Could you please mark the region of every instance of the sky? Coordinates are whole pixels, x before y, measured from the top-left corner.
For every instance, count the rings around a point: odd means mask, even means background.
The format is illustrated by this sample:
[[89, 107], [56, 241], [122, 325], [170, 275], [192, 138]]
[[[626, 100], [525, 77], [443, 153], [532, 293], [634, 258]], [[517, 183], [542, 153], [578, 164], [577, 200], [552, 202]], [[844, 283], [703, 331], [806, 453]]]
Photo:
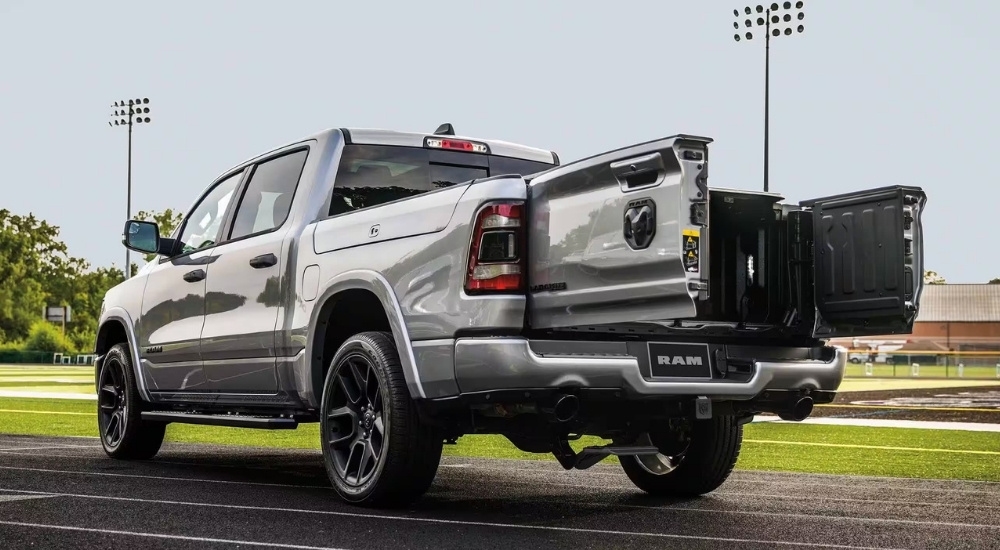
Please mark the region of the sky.
[[[135, 128], [133, 148], [133, 210], [188, 209], [205, 187], [225, 169], [272, 148], [331, 127], [367, 127], [430, 132], [442, 122], [453, 122], [459, 134], [517, 142], [558, 151], [562, 162], [678, 132], [712, 137], [710, 186], [750, 189], [762, 188], [764, 42], [733, 39], [733, 9], [745, 6], [726, 0], [618, 0], [611, 2], [556, 0], [448, 1], [178, 0], [156, 2], [0, 0], [0, 207], [22, 214], [32, 213], [59, 226], [71, 253], [96, 265], [123, 265], [125, 250], [119, 242], [126, 215], [126, 132], [107, 124], [114, 100], [149, 96], [152, 123]], [[770, 187], [791, 202], [896, 183], [923, 187], [929, 197], [924, 217], [926, 266], [953, 283], [976, 283], [1000, 276], [997, 158], [1000, 153], [1000, 35], [992, 27], [1000, 18], [1000, 1], [805, 0], [805, 32], [771, 41]]]

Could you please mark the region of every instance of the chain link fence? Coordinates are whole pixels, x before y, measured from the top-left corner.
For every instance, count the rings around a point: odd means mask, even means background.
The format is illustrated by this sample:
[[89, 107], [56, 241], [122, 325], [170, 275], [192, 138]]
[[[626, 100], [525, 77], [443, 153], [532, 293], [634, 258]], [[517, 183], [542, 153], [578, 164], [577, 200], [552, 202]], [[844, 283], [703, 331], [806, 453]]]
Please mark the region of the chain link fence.
[[990, 380], [1000, 380], [1000, 352], [982, 352], [970, 351], [966, 352], [918, 351], [875, 351], [865, 350], [849, 350], [846, 376], [855, 378], [923, 378]]

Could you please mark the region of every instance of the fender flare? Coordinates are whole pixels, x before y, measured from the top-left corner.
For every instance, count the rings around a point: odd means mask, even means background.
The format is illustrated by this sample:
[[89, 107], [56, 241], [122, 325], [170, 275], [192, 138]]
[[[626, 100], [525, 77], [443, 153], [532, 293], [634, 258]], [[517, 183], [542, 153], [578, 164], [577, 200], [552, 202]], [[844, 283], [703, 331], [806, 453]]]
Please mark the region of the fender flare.
[[[133, 323], [130, 315], [123, 307], [115, 306], [107, 309], [101, 317], [98, 326], [98, 336], [103, 327], [110, 321], [116, 321], [123, 325], [128, 341], [129, 348], [132, 356], [133, 367], [137, 388], [142, 399], [149, 403], [151, 399], [141, 366], [139, 353], [138, 342]], [[103, 353], [99, 361], [103, 363]]]
[[326, 282], [311, 312], [308, 332], [307, 349], [312, 350], [317, 336], [315, 332], [319, 315], [328, 300], [337, 293], [348, 290], [366, 290], [372, 292], [381, 303], [391, 329], [409, 392], [415, 398], [422, 398], [426, 397], [416, 366], [412, 346], [399, 303], [394, 291], [390, 284], [380, 273], [369, 270], [352, 270], [337, 275]]

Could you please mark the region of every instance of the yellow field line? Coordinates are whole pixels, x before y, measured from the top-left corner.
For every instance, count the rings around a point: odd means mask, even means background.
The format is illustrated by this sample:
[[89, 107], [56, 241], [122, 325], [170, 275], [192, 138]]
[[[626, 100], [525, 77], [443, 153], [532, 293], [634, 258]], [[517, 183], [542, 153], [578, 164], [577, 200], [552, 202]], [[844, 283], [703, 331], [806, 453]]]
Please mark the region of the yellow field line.
[[815, 407], [848, 408], [875, 409], [890, 409], [904, 411], [916, 410], [935, 411], [979, 412], [987, 412], [1000, 413], [1000, 409], [972, 408], [929, 407], [896, 406], [890, 405], [866, 405], [844, 404], [822, 404]]
[[87, 416], [94, 416], [96, 413], [88, 412], [89, 413], [81, 412], [59, 411], [28, 410], [6, 409], [0, 409], [0, 413], [12, 413], [35, 414], [64, 415]]
[[1000, 452], [996, 451], [964, 450], [924, 448], [897, 447], [889, 446], [872, 446], [852, 444], [842, 444], [811, 442], [768, 440], [761, 440], [747, 439], [743, 441], [747, 443], [770, 444], [793, 445], [826, 447], [860, 449], [904, 451], [967, 454], [994, 455], [1000, 456]]
[[[904, 350], [882, 351], [877, 351], [866, 349], [847, 349], [848, 353], [862, 355], [918, 355], [927, 356], [950, 355], [997, 357], [1000, 353], [993, 351], [946, 351], [924, 350]], [[990, 368], [993, 365], [985, 365]]]

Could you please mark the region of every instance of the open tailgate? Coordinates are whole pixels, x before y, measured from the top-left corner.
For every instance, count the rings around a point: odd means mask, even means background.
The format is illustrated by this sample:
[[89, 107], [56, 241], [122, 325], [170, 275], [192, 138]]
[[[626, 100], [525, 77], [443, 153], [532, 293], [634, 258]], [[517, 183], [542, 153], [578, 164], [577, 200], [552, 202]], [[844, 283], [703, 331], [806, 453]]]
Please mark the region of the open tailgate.
[[814, 251], [814, 299], [818, 315], [814, 334], [818, 337], [881, 335], [911, 333], [919, 307], [919, 300], [923, 284], [923, 241], [921, 217], [926, 201], [926, 194], [919, 187], [893, 186], [804, 201], [801, 205], [811, 210]]
[[702, 276], [702, 233], [707, 224], [708, 137], [675, 136], [612, 151], [565, 165], [543, 173], [529, 182], [528, 280], [529, 288], [529, 323], [532, 328], [548, 328], [695, 317]]

